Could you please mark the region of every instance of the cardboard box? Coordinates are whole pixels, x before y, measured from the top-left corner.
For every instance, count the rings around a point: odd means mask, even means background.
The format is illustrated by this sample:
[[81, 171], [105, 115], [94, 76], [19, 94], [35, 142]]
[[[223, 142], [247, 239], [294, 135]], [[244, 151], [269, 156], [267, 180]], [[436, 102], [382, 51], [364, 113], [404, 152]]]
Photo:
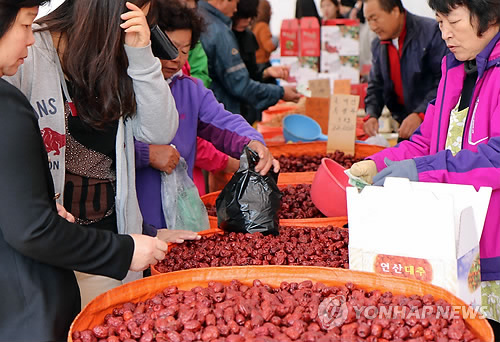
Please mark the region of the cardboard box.
[[347, 202], [349, 221], [349, 259], [350, 269], [393, 275], [424, 281], [443, 287], [472, 306], [481, 305], [481, 289], [479, 267], [479, 243], [491, 195], [492, 188], [482, 187], [477, 192], [473, 186], [448, 184], [411, 182], [403, 178], [387, 178], [384, 187], [367, 186], [360, 194], [354, 187], [347, 188]]
[[320, 41], [321, 43], [320, 27], [318, 19], [315, 17], [302, 17], [300, 20], [300, 57], [320, 57]]
[[349, 20], [335, 20], [333, 21], [327, 21], [325, 25], [321, 27], [321, 58], [320, 71], [323, 73], [335, 73], [339, 75], [340, 79], [350, 79], [353, 84], [359, 83], [360, 76], [359, 53], [359, 23]]
[[281, 52], [281, 56], [299, 56], [299, 23], [298, 19], [286, 19], [282, 21], [280, 37]]

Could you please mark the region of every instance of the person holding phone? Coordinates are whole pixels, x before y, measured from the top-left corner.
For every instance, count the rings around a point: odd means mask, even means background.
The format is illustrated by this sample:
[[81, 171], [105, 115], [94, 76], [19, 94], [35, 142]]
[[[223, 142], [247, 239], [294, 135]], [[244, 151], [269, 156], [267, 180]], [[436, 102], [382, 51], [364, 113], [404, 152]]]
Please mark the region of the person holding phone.
[[[163, 75], [170, 85], [180, 117], [178, 131], [172, 142], [177, 148], [167, 145], [157, 146], [136, 141], [137, 189], [139, 203], [146, 223], [158, 227], [165, 227], [166, 221], [163, 215], [161, 193], [161, 170], [170, 173], [177, 165], [180, 155], [185, 159], [188, 166], [188, 175], [192, 178], [195, 162], [199, 161], [200, 149], [198, 145], [200, 137], [211, 143], [219, 150], [235, 158], [239, 158], [246, 144], [259, 154], [260, 160], [254, 169], [263, 176], [272, 168], [276, 173], [279, 169], [279, 165], [263, 142], [262, 135], [253, 128], [239, 115], [235, 115], [224, 109], [223, 105], [217, 102], [212, 92], [204, 86], [201, 80], [182, 75], [180, 71], [187, 60], [190, 49], [198, 41], [202, 28], [202, 19], [195, 11], [176, 0], [157, 0], [158, 25], [166, 34], [179, 50], [178, 58], [171, 60], [161, 60]], [[212, 158], [212, 164], [221, 163], [221, 157]]]
[[[163, 259], [168, 245], [159, 239], [137, 234], [116, 234], [110, 231], [86, 227], [72, 223], [75, 218], [53, 199], [57, 198], [49, 166], [49, 160], [34, 110], [30, 103], [20, 91], [4, 80], [0, 78], [0, 117], [3, 131], [0, 135], [2, 172], [0, 179], [0, 297], [0, 341], [19, 342], [65, 341], [71, 323], [80, 310], [80, 294], [73, 270], [102, 275], [116, 279], [124, 279], [128, 270], [141, 271]], [[31, 25], [43, 0], [0, 0], [0, 77], [14, 75], [32, 50], [27, 48], [35, 42]]]
[[[35, 113], [49, 157], [49, 165], [54, 181], [55, 190], [59, 195], [58, 202], [75, 216], [76, 222], [87, 227], [123, 234], [142, 234], [143, 222], [137, 200], [135, 182], [134, 138], [147, 143], [169, 144], [178, 128], [178, 114], [168, 85], [163, 78], [160, 61], [152, 55], [150, 40], [150, 30], [146, 17], [151, 4], [150, 0], [74, 0], [65, 2], [54, 11], [37, 21], [35, 27], [35, 43], [18, 73], [6, 79], [22, 91], [35, 109]], [[111, 278], [77, 273], [83, 305], [96, 296], [122, 283]], [[131, 273], [124, 280], [128, 281], [141, 277], [142, 273]], [[190, 232], [187, 238], [195, 237]]]

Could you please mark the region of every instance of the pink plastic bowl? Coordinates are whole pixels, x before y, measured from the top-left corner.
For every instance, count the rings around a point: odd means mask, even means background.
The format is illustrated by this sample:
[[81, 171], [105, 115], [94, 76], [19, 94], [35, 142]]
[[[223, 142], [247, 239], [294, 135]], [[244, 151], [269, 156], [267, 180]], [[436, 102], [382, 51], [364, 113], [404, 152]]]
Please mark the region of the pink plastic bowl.
[[344, 172], [345, 170], [343, 166], [332, 160], [327, 158], [323, 158], [320, 166], [314, 177], [311, 189], [311, 197], [314, 204], [322, 213], [328, 217], [334, 217], [347, 216], [346, 192], [346, 188], [348, 185], [348, 177]]

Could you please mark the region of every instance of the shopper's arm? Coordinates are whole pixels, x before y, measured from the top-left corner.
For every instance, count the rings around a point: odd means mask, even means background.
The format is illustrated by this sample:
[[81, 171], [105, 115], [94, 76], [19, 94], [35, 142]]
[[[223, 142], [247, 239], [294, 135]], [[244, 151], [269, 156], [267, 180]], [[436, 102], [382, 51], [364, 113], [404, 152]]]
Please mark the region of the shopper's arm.
[[141, 141], [153, 144], [168, 144], [175, 136], [178, 126], [178, 115], [174, 100], [169, 87], [168, 83], [164, 80], [159, 59], [155, 58], [152, 53], [150, 43], [147, 47], [136, 48], [125, 45], [125, 50], [129, 60], [128, 75], [132, 78], [137, 107], [137, 113], [131, 120], [133, 127], [134, 137]]
[[429, 155], [430, 151], [430, 145], [432, 133], [435, 127], [433, 127], [434, 117], [440, 111], [435, 108], [434, 102], [430, 103], [426, 112], [426, 119], [410, 138], [410, 140], [403, 141], [394, 147], [383, 150], [367, 158], [373, 160], [376, 164], [378, 172], [386, 167], [384, 160], [386, 158], [392, 161], [399, 161]]
[[271, 84], [266, 84], [254, 81], [250, 77], [247, 69], [238, 51], [236, 42], [228, 37], [221, 37], [221, 42], [216, 45], [216, 65], [217, 79], [221, 82], [228, 93], [246, 103], [250, 103], [258, 110], [263, 110], [276, 103], [284, 96], [284, 89], [279, 86]]
[[224, 106], [218, 102], [212, 92], [201, 85], [201, 84], [191, 86], [191, 94], [197, 94], [200, 100], [198, 119], [198, 136], [212, 143], [219, 150], [235, 158], [239, 158], [245, 146], [252, 140], [257, 140], [264, 143], [262, 135], [253, 128], [248, 123], [241, 115], [232, 113], [224, 109]]
[[226, 154], [218, 150], [209, 142], [197, 136], [197, 146], [196, 153], [195, 166], [203, 170], [211, 172], [215, 172], [223, 170], [227, 167], [228, 163], [229, 156]]
[[52, 179], [47, 168], [48, 163], [38, 125], [32, 107], [24, 96], [17, 90], [3, 91], [3, 86], [0, 97], [3, 108], [1, 114], [4, 133], [0, 135], [0, 159], [3, 165], [0, 180], [0, 230], [3, 237], [8, 244], [20, 253], [37, 261], [59, 267], [121, 279], [125, 276], [130, 266], [134, 250], [134, 242], [130, 236], [114, 234], [110, 232], [83, 227], [69, 222], [58, 215], [53, 195]]

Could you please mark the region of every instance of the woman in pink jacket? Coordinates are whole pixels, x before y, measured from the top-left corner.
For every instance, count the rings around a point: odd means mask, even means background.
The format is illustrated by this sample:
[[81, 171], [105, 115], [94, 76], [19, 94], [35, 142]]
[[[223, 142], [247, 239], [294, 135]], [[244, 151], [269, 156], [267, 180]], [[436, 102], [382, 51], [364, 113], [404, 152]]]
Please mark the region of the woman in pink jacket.
[[496, 303], [500, 298], [500, 32], [500, 0], [479, 1], [471, 0], [429, 0], [429, 4], [435, 11], [442, 35], [451, 53], [444, 57], [442, 64], [442, 77], [439, 85], [436, 99], [429, 104], [424, 121], [410, 139], [374, 155], [367, 160], [355, 164], [351, 169], [351, 173], [377, 185], [383, 185], [386, 177], [405, 177], [413, 181], [461, 184], [470, 184], [476, 187], [492, 187], [493, 191], [480, 244], [483, 304], [489, 307], [487, 317], [500, 322], [500, 309]]

